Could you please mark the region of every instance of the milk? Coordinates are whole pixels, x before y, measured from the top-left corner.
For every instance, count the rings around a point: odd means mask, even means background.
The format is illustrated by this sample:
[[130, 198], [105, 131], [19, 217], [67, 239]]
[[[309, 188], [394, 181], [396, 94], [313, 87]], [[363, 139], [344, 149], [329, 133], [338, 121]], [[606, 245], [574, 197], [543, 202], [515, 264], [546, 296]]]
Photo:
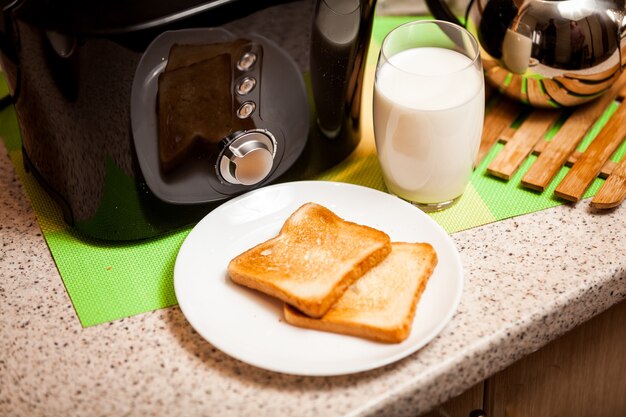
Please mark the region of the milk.
[[423, 47], [399, 52], [377, 69], [374, 93], [374, 128], [377, 151], [386, 184], [390, 192], [413, 202], [428, 204], [452, 201], [462, 194], [471, 174], [480, 143], [483, 124], [484, 106], [484, 93], [483, 78], [480, 66], [473, 65], [471, 60], [463, 54], [450, 50], [433, 47]]

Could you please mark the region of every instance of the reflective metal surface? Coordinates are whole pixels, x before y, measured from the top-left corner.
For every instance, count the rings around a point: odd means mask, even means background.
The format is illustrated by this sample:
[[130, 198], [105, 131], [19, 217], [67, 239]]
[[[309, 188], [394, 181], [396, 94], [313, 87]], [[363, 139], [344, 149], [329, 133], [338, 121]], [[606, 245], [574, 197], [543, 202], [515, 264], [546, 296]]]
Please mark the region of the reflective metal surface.
[[237, 135], [224, 150], [220, 158], [219, 169], [219, 173], [224, 180], [233, 184], [254, 185], [264, 180], [271, 171], [276, 153], [277, 143], [270, 131], [260, 129], [243, 132]]
[[[483, 63], [487, 81], [510, 97], [538, 107], [565, 107], [579, 105], [595, 98], [607, 91], [620, 75], [626, 63], [626, 24], [624, 0], [473, 0], [468, 7], [466, 27], [478, 38], [483, 49]], [[427, 0], [436, 18], [452, 20], [453, 16], [441, 1]]]
[[[287, 181], [308, 178], [337, 164], [353, 151], [360, 139], [360, 112], [363, 77], [376, 0], [266, 0], [262, 1], [210, 0], [182, 0], [178, 2], [139, 0], [124, 2], [93, 1], [86, 5], [72, 0], [18, 0], [0, 8], [0, 57], [20, 123], [25, 165], [60, 205], [69, 224], [81, 235], [108, 240], [146, 239], [196, 221], [221, 202], [240, 193], [276, 181]], [[132, 120], [142, 124], [157, 117], [155, 99], [137, 102], [147, 110], [137, 117], [132, 117], [133, 92], [138, 66], [158, 36], [192, 30], [227, 30], [236, 39], [247, 39], [263, 45], [263, 55], [246, 54], [236, 61], [226, 84], [231, 105], [223, 109], [230, 122], [218, 140], [242, 130], [266, 129], [276, 137], [275, 156], [257, 143], [242, 156], [227, 157], [224, 172], [219, 172], [220, 140], [192, 152], [176, 171], [162, 172], [158, 167], [144, 170], [139, 161], [156, 148], [156, 135], [149, 146], [138, 147]], [[146, 179], [157, 178], [169, 191], [185, 177], [201, 185], [187, 188], [180, 193], [195, 194], [184, 201], [161, 198]], [[297, 118], [289, 115], [303, 107]], [[296, 77], [300, 82], [296, 91], [293, 87]], [[226, 173], [231, 181], [222, 181]], [[209, 189], [214, 195], [206, 198]]]

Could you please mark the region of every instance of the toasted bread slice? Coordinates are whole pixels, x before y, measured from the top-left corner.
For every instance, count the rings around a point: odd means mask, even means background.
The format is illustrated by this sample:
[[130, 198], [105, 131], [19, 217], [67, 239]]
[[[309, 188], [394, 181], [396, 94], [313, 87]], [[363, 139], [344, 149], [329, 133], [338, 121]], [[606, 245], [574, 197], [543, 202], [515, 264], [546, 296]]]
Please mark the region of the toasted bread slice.
[[158, 80], [158, 112], [159, 156], [161, 166], [165, 172], [173, 170], [193, 151], [196, 143], [201, 140], [217, 143], [229, 134], [232, 126], [231, 113], [232, 102], [230, 90], [231, 78], [229, 68], [231, 59], [229, 55], [224, 54], [181, 68], [161, 73]]
[[285, 305], [284, 314], [287, 322], [297, 326], [326, 331], [362, 337], [384, 342], [399, 343], [409, 336], [418, 302], [437, 263], [437, 255], [431, 245], [426, 243], [394, 243], [392, 245], [392, 250], [388, 257], [353, 284], [322, 318], [317, 319], [308, 316], [290, 306]]
[[391, 243], [388, 235], [376, 229], [343, 220], [328, 209], [315, 203], [307, 203], [294, 212], [285, 222], [278, 236], [256, 246], [236, 257], [228, 264], [228, 272], [231, 278], [235, 282], [273, 296], [294, 306], [309, 316], [320, 317], [337, 301], [348, 287], [366, 272], [385, 258], [391, 250]]
[[252, 44], [250, 40], [241, 38], [232, 41], [203, 44], [173, 44], [170, 49], [165, 70], [166, 72], [189, 66], [204, 60], [212, 58], [219, 55], [225, 54], [231, 56], [234, 61], [238, 61], [243, 54], [250, 49]]

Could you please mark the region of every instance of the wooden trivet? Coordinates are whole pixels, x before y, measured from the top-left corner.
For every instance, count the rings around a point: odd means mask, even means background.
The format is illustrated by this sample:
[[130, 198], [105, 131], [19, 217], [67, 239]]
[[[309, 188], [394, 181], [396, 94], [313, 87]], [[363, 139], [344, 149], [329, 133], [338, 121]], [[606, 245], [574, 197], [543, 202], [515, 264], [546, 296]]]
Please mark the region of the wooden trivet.
[[[609, 91], [595, 100], [575, 109], [567, 116], [567, 110], [533, 109], [515, 130], [511, 126], [527, 107], [501, 96], [486, 114], [477, 164], [483, 159], [495, 143], [500, 142], [506, 144], [488, 166], [487, 173], [509, 181], [530, 154], [538, 156], [521, 180], [521, 185], [530, 189], [543, 191], [563, 166], [569, 166], [570, 170], [557, 186], [554, 192], [557, 197], [574, 202], [579, 201], [596, 176], [607, 179], [590, 203], [593, 207], [604, 209], [619, 206], [626, 198], [626, 156], [618, 164], [609, 160], [626, 138], [626, 73], [622, 75]], [[617, 100], [620, 105], [595, 138], [583, 152], [577, 151], [578, 147], [591, 128], [610, 105]], [[564, 117], [568, 117], [551, 140], [544, 140], [545, 135], [556, 122]], [[529, 92], [534, 87], [528, 84]]]

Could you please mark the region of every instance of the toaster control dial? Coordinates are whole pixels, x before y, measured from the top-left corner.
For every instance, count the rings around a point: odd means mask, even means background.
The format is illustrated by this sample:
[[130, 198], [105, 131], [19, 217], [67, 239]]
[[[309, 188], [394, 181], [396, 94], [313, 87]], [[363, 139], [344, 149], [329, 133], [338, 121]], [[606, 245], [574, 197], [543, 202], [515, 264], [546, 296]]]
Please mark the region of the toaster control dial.
[[272, 134], [267, 130], [263, 129], [250, 130], [237, 133], [228, 144], [220, 155], [218, 163], [218, 171], [225, 182], [232, 184], [237, 184], [250, 186], [259, 183], [268, 176], [272, 169], [276, 152], [276, 141]]

